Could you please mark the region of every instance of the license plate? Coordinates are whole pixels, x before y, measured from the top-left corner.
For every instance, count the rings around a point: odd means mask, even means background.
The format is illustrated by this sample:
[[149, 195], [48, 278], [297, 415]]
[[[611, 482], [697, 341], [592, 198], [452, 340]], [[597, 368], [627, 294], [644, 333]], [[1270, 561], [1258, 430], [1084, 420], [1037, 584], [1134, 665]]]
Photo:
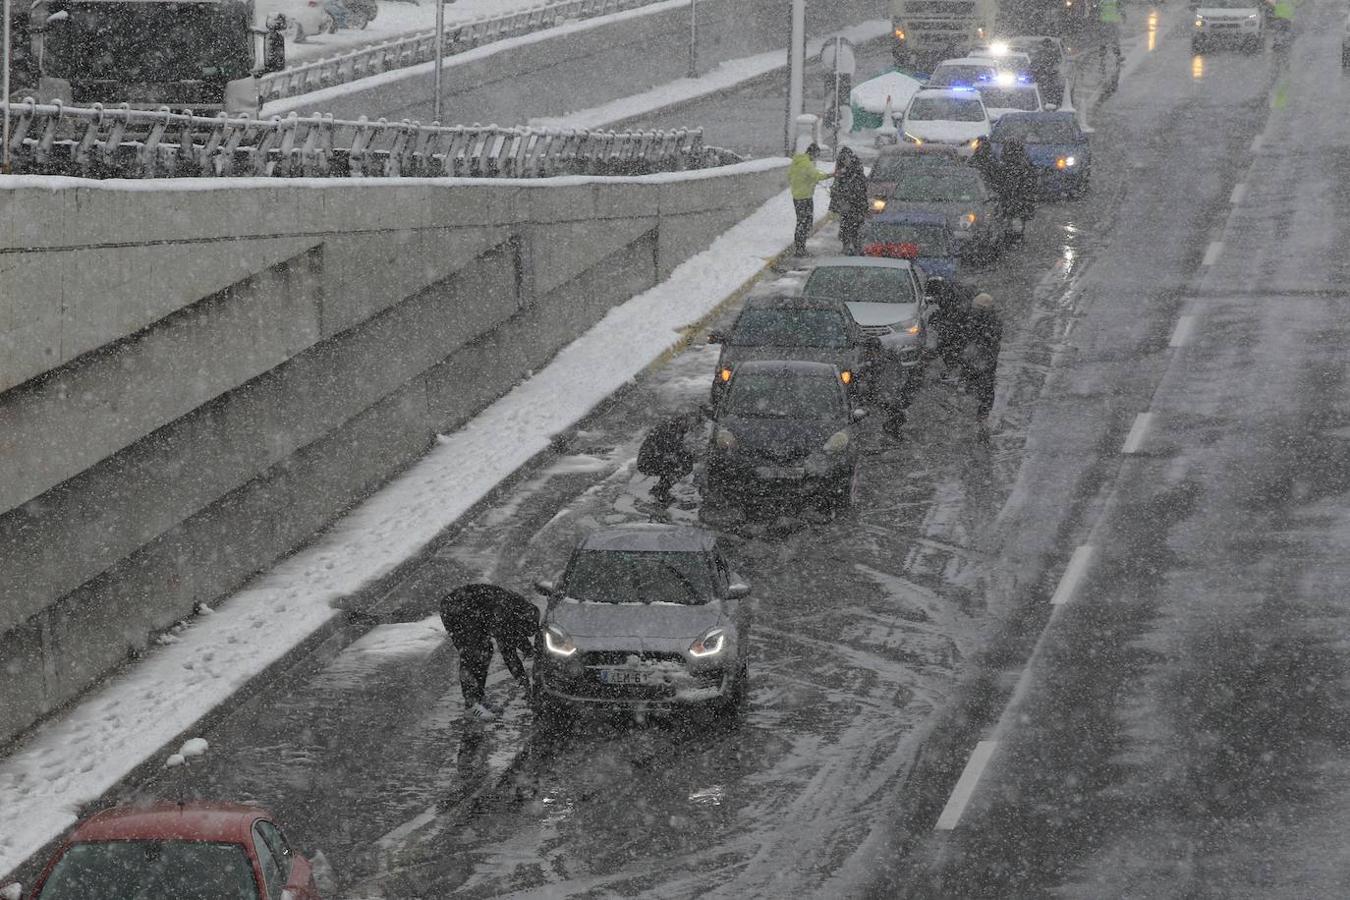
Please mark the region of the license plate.
[[601, 682], [610, 685], [644, 685], [649, 682], [652, 673], [638, 670], [622, 669], [600, 669], [599, 674]]
[[798, 480], [804, 478], [805, 473], [804, 469], [799, 467], [792, 468], [763, 466], [756, 469], [756, 475], [760, 478], [766, 479], [787, 480]]

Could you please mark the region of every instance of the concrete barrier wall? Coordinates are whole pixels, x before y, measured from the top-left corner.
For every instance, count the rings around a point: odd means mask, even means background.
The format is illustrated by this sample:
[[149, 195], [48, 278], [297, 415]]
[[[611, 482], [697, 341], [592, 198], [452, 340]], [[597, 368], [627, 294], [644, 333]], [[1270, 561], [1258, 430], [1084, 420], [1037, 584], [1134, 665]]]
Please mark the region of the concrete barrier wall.
[[[0, 181], [0, 222], [25, 221], [25, 228], [0, 232], [0, 341], [37, 343], [40, 351], [5, 363], [0, 408], [0, 572], [0, 705], [0, 742], [69, 699], [144, 645], [151, 634], [229, 590], [292, 549], [425, 450], [436, 434], [454, 428], [548, 359], [616, 304], [652, 285], [783, 185], [785, 161], [763, 161], [717, 170], [640, 178], [533, 181], [352, 181], [162, 182], [157, 192], [126, 183], [14, 178]], [[22, 310], [57, 310], [33, 323]]]
[[[442, 120], [446, 122], [520, 124], [533, 117], [557, 116], [596, 106], [686, 76], [690, 28], [687, 2], [660, 5], [479, 48], [451, 59], [445, 70]], [[433, 119], [434, 64], [429, 63], [266, 105], [265, 114], [332, 113], [339, 118], [380, 117], [428, 122]], [[703, 73], [723, 61], [788, 46], [788, 0], [697, 0], [699, 68]], [[808, 32], [815, 36], [867, 20], [890, 18], [885, 0], [838, 0], [828, 4], [808, 4]]]

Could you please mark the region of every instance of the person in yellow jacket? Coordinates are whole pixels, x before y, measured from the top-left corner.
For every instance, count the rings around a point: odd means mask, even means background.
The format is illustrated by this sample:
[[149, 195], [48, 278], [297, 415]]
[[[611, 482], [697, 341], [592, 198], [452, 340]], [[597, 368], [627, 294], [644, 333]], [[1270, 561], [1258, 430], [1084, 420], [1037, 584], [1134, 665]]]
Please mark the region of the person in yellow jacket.
[[820, 147], [812, 142], [804, 151], [796, 154], [792, 157], [788, 175], [789, 186], [796, 214], [796, 225], [794, 234], [795, 254], [799, 256], [806, 256], [806, 241], [811, 231], [814, 221], [814, 205], [813, 198], [816, 185], [832, 176], [818, 170], [815, 163], [820, 153]]
[[1119, 30], [1125, 19], [1124, 12], [1119, 0], [1099, 0], [1098, 8], [1100, 41], [1099, 50], [1099, 66], [1104, 73], [1108, 53], [1113, 53], [1117, 67], [1122, 63]]

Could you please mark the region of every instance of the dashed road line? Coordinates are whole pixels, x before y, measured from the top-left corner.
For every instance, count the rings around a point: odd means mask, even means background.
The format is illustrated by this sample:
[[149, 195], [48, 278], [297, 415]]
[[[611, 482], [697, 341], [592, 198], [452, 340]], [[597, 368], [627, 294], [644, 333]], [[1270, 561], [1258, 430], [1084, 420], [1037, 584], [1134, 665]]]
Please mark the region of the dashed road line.
[[1224, 242], [1220, 240], [1214, 240], [1208, 246], [1202, 260], [1202, 266], [1211, 266], [1215, 264], [1222, 253], [1224, 249]]
[[1084, 578], [1092, 561], [1096, 548], [1090, 544], [1083, 544], [1076, 548], [1062, 576], [1055, 592], [1051, 599], [1051, 604], [1055, 606], [1063, 605], [1070, 601], [1076, 593]]
[[1235, 206], [1241, 204], [1246, 198], [1248, 191], [1248, 186], [1245, 182], [1241, 182], [1234, 187], [1230, 196], [1230, 204]]
[[1126, 455], [1138, 453], [1144, 441], [1153, 419], [1153, 412], [1146, 412], [1137, 414], [1120, 453]]
[[1169, 340], [1169, 346], [1175, 348], [1185, 346], [1191, 339], [1195, 327], [1196, 315], [1184, 315], [1179, 317], [1173, 332]]
[[936, 831], [951, 831], [957, 826], [965, 809], [973, 795], [982, 774], [997, 746], [997, 741], [987, 740], [978, 742], [934, 827]]

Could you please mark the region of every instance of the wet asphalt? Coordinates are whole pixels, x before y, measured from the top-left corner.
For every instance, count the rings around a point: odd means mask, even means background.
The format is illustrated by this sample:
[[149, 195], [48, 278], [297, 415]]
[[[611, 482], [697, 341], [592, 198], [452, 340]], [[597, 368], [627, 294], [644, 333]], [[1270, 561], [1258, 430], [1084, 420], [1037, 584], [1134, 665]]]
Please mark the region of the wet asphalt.
[[[504, 720], [484, 729], [463, 723], [453, 653], [432, 614], [437, 596], [461, 580], [488, 578], [525, 593], [533, 579], [555, 575], [578, 536], [601, 525], [639, 521], [698, 522], [701, 502], [696, 482], [678, 484], [672, 507], [657, 506], [633, 464], [642, 435], [661, 417], [706, 399], [716, 351], [697, 341], [556, 444], [556, 453], [457, 531], [383, 603], [381, 620], [353, 625], [365, 635], [346, 648], [320, 654], [238, 708], [207, 735], [212, 752], [137, 789], [138, 796], [205, 796], [260, 800], [287, 822], [292, 841], [319, 857], [326, 894], [339, 897], [838, 896], [1106, 896], [1122, 871], [1137, 872], [1135, 896], [1177, 896], [1176, 870], [1156, 865], [1159, 841], [1178, 859], [1222, 861], [1244, 816], [1277, 815], [1275, 800], [1239, 800], [1257, 779], [1246, 739], [1258, 727], [1281, 747], [1333, 746], [1341, 718], [1304, 722], [1344, 675], [1322, 617], [1333, 617], [1301, 562], [1288, 560], [1295, 487], [1275, 477], [1242, 492], [1225, 468], [1269, 473], [1283, 434], [1335, 421], [1336, 322], [1323, 307], [1322, 355], [1288, 376], [1265, 359], [1265, 390], [1314, 394], [1245, 441], [1242, 415], [1185, 410], [1163, 417], [1149, 454], [1122, 461], [1118, 451], [1135, 413], [1159, 398], [1192, 396], [1166, 346], [1177, 316], [1202, 288], [1196, 274], [1264, 121], [1278, 65], [1268, 56], [1209, 55], [1199, 73], [1185, 41], [1184, 10], [1162, 15], [1150, 51], [1094, 117], [1094, 191], [1082, 201], [1043, 205], [1023, 245], [972, 277], [997, 297], [1007, 326], [991, 438], [979, 440], [970, 399], [931, 378], [897, 438], [867, 420], [856, 508], [830, 522], [789, 515], [727, 527], [732, 559], [757, 598], [749, 708], [738, 727], [717, 727], [697, 718], [597, 719], [564, 736], [537, 733], [521, 696], [495, 668], [489, 692], [509, 706]], [[929, 828], [975, 740], [997, 732], [1002, 744], [956, 832], [930, 838]], [[1047, 602], [1070, 551], [1090, 535], [1104, 550], [1083, 591], [1050, 625]], [[1235, 563], [1245, 563], [1243, 614], [1230, 620], [1213, 599], [1180, 624], [1166, 615], [1196, 593], [1177, 573], [1227, 586]], [[752, 147], [764, 130], [737, 117], [735, 93], [682, 110], [688, 121], [726, 122], [709, 142]], [[1263, 358], [1252, 346], [1235, 358], [1215, 328], [1205, 332], [1207, 399]], [[1283, 788], [1335, 774], [1334, 759], [1309, 751], [1262, 782], [1288, 808]], [[1262, 285], [1274, 260], [1253, 236], [1220, 291], [1245, 272]], [[1340, 443], [1323, 437], [1301, 459], [1327, 475], [1340, 471]], [[1185, 772], [1175, 791], [1150, 780], [1168, 766]], [[829, 228], [812, 241], [813, 254], [835, 252]], [[1014, 716], [998, 717], [1027, 671]], [[1184, 448], [1223, 448], [1222, 466]], [[1227, 808], [1225, 843], [1208, 828]], [[1139, 799], [1145, 787], [1167, 796], [1151, 805]]]

